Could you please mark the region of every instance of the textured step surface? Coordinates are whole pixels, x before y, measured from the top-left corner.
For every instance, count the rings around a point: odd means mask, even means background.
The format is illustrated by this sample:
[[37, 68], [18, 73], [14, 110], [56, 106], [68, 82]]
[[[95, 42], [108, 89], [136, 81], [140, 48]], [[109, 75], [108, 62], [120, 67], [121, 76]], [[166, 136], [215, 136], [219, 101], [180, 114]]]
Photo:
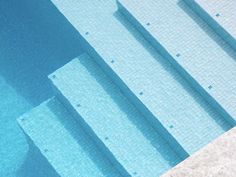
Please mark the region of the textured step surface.
[[91, 130], [88, 129], [89, 134], [91, 131], [97, 136], [93, 138], [98, 138], [100, 143], [105, 144], [104, 148], [106, 148], [112, 153], [113, 157], [110, 157], [116, 159], [130, 175], [148, 177], [158, 176], [175, 165], [181, 160], [162, 137], [154, 131], [145, 119], [123, 95], [117, 86], [106, 76], [95, 62], [93, 62], [89, 56], [85, 54], [76, 59], [73, 60], [62, 68], [53, 73], [50, 77], [53, 83], [59, 91], [72, 106], [75, 112], [79, 115], [78, 120], [85, 123]]
[[20, 125], [25, 133], [33, 143], [33, 147], [29, 148], [38, 148], [41, 155], [45, 157], [58, 174], [62, 177], [95, 177], [114, 176], [118, 177], [120, 176], [117, 171], [113, 168], [108, 160], [104, 157], [91, 140], [83, 131], [77, 124], [77, 122], [70, 115], [65, 109], [55, 98], [46, 102], [35, 108], [18, 119]]
[[212, 176], [213, 177], [235, 177], [236, 171], [236, 150], [235, 152], [236, 146], [236, 128], [232, 129], [208, 145], [181, 163], [161, 177], [208, 177]]
[[[193, 84], [213, 104], [218, 103], [217, 108], [223, 107], [221, 110], [223, 115], [228, 113], [230, 118], [235, 122], [236, 116], [236, 76], [236, 52], [219, 37], [213, 30], [209, 28], [205, 22], [195, 15], [187, 5], [183, 1], [175, 0], [161, 0], [157, 1], [153, 0], [148, 0], [147, 4], [145, 0], [141, 0], [134, 4], [132, 0], [120, 0], [121, 7], [122, 11], [127, 12], [127, 16], [133, 24], [137, 25], [139, 29], [158, 50], [178, 68], [182, 71], [184, 76], [194, 83]], [[177, 18], [168, 18], [174, 14]], [[213, 101], [214, 98], [216, 102]]]
[[[190, 154], [196, 151], [232, 127], [222, 117], [209, 106], [197, 92], [193, 90], [183, 78], [172, 67], [169, 62], [158, 54], [143, 38], [134, 28], [127, 23], [119, 13], [115, 13], [117, 9], [115, 1], [96, 0], [92, 1], [82, 1], [70, 0], [66, 1], [60, 0], [53, 0], [54, 3], [80, 33], [89, 43], [84, 40], [84, 47], [104, 69], [120, 87], [125, 95], [132, 101], [147, 118], [157, 130], [160, 130], [156, 122], [160, 122], [184, 148]], [[233, 80], [231, 75], [229, 79]], [[173, 143], [173, 140], [168, 141]], [[133, 4], [139, 4], [138, 2]]]
[[227, 41], [236, 49], [236, 11], [235, 9], [236, 5], [236, 1], [232, 0], [222, 0], [218, 1], [202, 0], [185, 0], [185, 2], [189, 4], [205, 21], [213, 27], [216, 32], [217, 32]]

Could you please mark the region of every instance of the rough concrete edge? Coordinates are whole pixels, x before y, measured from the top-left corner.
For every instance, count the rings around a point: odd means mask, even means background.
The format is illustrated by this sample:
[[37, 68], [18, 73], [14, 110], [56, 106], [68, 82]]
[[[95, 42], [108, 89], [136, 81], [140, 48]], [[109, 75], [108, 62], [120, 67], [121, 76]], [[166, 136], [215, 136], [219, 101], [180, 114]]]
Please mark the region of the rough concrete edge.
[[200, 150], [182, 162], [162, 176], [163, 177], [235, 177], [236, 175], [236, 127], [235, 127], [224, 134], [215, 140], [211, 143]]

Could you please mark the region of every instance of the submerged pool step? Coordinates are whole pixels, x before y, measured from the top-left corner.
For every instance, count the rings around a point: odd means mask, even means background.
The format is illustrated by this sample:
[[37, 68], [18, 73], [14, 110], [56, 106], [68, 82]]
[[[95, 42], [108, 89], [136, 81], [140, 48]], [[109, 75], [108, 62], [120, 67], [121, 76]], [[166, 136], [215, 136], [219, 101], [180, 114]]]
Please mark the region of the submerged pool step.
[[236, 96], [235, 92], [236, 88], [236, 52], [218, 36], [216, 34], [206, 23], [194, 14], [191, 10], [183, 1], [175, 0], [147, 0], [141, 0], [134, 4], [132, 0], [119, 0], [118, 4], [120, 10], [154, 46], [157, 50], [173, 64], [176, 68], [205, 98], [213, 106], [230, 122], [235, 126], [236, 116], [236, 108], [235, 104], [236, 100]]
[[158, 176], [177, 164], [182, 160], [174, 150], [167, 142], [164, 137], [160, 136], [150, 125], [134, 106], [130, 103], [117, 86], [110, 80], [96, 63], [86, 54], [85, 54], [75, 59], [63, 67], [54, 72], [50, 77], [54, 85], [58, 90], [61, 98], [69, 110], [73, 111], [79, 122], [96, 141], [112, 161], [116, 161], [132, 176], [149, 177]]
[[[115, 0], [105, 1], [94, 0], [93, 2], [89, 1], [78, 1], [68, 0], [66, 4], [63, 0], [52, 0], [53, 2], [78, 31], [81, 38], [82, 45], [93, 58], [113, 80], [119, 87], [125, 95], [142, 113], [155, 129], [166, 137], [167, 141], [173, 146], [180, 145], [175, 149], [184, 157], [195, 152], [208, 143], [232, 127], [222, 116], [209, 105], [198, 92], [189, 85], [170, 64], [166, 59], [156, 52], [137, 30], [132, 27], [123, 17], [120, 13], [116, 12], [117, 9]], [[93, 24], [88, 22], [93, 20]]]
[[232, 0], [209, 1], [205, 0], [185, 0], [185, 2], [189, 4], [193, 9], [195, 11], [221, 36], [235, 49], [236, 49], [236, 13], [235, 9], [236, 5], [236, 1]]
[[[38, 151], [38, 156], [42, 156], [46, 158], [52, 169], [56, 171], [60, 177], [114, 177], [118, 177], [122, 176], [117, 172], [104, 155], [99, 151], [97, 147], [88, 135], [86, 135], [82, 129], [61, 104], [54, 98], [43, 103], [29, 112], [19, 118], [18, 121], [21, 127], [27, 136], [29, 140], [31, 147], [31, 151], [37, 149]], [[45, 169], [37, 169], [41, 171]]]

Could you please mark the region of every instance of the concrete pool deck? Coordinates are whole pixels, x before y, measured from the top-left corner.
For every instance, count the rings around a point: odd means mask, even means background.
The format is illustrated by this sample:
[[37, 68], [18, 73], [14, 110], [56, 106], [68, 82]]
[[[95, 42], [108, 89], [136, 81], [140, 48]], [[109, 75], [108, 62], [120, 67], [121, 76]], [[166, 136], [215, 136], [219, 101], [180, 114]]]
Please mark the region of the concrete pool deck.
[[162, 176], [163, 177], [234, 177], [236, 173], [236, 136], [236, 128], [233, 128], [205, 147], [200, 150], [190, 157], [178, 165]]

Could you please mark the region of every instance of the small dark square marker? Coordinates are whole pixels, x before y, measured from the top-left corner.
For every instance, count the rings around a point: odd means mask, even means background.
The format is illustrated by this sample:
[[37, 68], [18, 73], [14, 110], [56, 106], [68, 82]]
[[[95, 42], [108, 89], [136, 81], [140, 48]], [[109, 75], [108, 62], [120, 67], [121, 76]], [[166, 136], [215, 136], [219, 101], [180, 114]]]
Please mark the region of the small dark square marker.
[[147, 26], [151, 26], [150, 25], [149, 21], [148, 23], [146, 23]]
[[85, 35], [89, 35], [89, 32], [86, 32]]
[[137, 172], [133, 172], [133, 175], [137, 175]]
[[182, 56], [178, 53], [177, 55], [176, 53], [176, 57], [179, 57]]
[[214, 88], [210, 85], [209, 87], [208, 85], [208, 89], [211, 89]]
[[216, 17], [220, 17], [220, 14], [218, 13], [217, 12]]

